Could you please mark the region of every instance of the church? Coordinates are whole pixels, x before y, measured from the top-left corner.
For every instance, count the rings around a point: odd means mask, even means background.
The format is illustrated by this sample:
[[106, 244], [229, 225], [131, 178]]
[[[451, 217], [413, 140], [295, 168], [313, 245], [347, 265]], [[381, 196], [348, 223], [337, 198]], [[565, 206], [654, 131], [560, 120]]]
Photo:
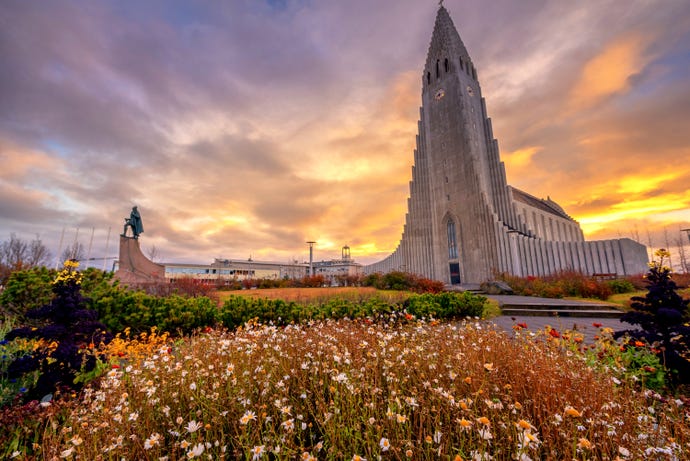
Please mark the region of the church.
[[492, 127], [481, 92], [476, 69], [446, 8], [442, 4], [438, 11], [422, 77], [422, 98], [406, 218], [400, 243], [394, 252], [384, 260], [365, 267], [365, 273], [400, 271], [411, 272], [452, 285], [480, 283], [494, 278], [498, 272], [520, 276], [543, 276], [566, 270], [576, 270], [588, 275], [631, 275], [646, 272], [648, 258], [645, 246], [630, 239], [585, 241], [580, 225], [552, 200], [539, 198], [508, 185], [504, 165], [500, 160], [497, 140], [493, 138]]

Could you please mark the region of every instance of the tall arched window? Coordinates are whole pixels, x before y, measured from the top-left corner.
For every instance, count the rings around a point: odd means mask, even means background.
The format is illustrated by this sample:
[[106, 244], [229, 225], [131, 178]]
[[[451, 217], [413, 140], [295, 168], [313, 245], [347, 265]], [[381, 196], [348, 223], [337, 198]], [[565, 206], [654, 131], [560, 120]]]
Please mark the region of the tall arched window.
[[449, 62], [447, 58], [444, 61], [444, 69], [447, 74], [449, 71]]
[[431, 73], [429, 72], [427, 72], [427, 84], [430, 84], [431, 78]]
[[448, 255], [449, 259], [457, 259], [458, 257], [457, 243], [456, 234], [455, 224], [453, 220], [449, 218], [447, 225], [448, 247]]
[[462, 58], [460, 58], [459, 61], [460, 65], [460, 69], [463, 70], [464, 70], [464, 64]]

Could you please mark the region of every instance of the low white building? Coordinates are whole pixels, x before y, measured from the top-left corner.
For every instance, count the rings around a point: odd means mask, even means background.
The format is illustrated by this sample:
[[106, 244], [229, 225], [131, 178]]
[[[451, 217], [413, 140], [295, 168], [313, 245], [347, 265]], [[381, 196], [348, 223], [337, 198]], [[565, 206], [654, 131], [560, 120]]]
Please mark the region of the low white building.
[[[164, 263], [166, 279], [171, 282], [181, 278], [190, 278], [209, 283], [224, 284], [234, 280], [239, 281], [250, 279], [300, 279], [309, 275], [309, 262], [279, 262], [247, 260], [221, 259], [216, 258], [212, 264]], [[332, 283], [337, 283], [337, 276], [354, 276], [362, 273], [362, 265], [351, 259], [349, 247], [345, 246], [342, 250], [342, 255], [341, 259], [313, 262], [314, 275], [321, 275], [325, 277]]]

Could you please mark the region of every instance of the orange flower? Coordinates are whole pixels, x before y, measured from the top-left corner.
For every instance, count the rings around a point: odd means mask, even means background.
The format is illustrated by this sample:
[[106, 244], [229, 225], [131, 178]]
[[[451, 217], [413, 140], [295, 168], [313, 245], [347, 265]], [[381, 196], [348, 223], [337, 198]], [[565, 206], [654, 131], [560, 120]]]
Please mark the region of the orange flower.
[[478, 422], [485, 425], [489, 425], [490, 424], [490, 420], [487, 417], [483, 416], [479, 418], [477, 418], [477, 422]]
[[565, 413], [567, 416], [576, 417], [581, 417], [582, 415], [582, 413], [570, 406], [567, 406], [565, 409]]
[[524, 430], [529, 430], [533, 428], [533, 427], [528, 421], [521, 419], [516, 424], [517, 427]]
[[463, 428], [467, 428], [471, 426], [472, 424], [471, 422], [463, 418], [458, 421], [458, 422]]
[[583, 437], [579, 439], [578, 446], [581, 449], [591, 449], [593, 446], [593, 444], [587, 439]]

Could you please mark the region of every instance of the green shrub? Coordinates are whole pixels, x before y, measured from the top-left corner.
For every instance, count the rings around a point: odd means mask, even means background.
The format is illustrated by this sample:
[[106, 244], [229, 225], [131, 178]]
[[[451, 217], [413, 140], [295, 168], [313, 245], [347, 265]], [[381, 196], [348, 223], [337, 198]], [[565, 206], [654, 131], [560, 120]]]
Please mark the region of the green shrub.
[[413, 295], [401, 304], [392, 302], [379, 298], [371, 298], [360, 301], [335, 298], [322, 303], [304, 305], [280, 300], [262, 299], [254, 299], [231, 295], [220, 309], [218, 319], [225, 328], [235, 328], [251, 320], [278, 325], [284, 325], [314, 320], [352, 318], [371, 318], [369, 319], [411, 316], [440, 319], [448, 319], [469, 316], [482, 316], [487, 299], [467, 292], [459, 293], [446, 293]]
[[362, 286], [370, 286], [380, 290], [413, 291], [419, 293], [438, 293], [444, 290], [444, 285], [441, 281], [431, 280], [426, 278], [412, 273], [397, 271], [393, 271], [385, 274], [376, 273], [367, 275], [362, 281]]
[[634, 285], [631, 281], [623, 279], [617, 279], [615, 280], [611, 280], [607, 282], [607, 284], [613, 293], [617, 294], [634, 292], [636, 289]]
[[411, 296], [404, 304], [408, 313], [418, 317], [432, 317], [438, 319], [447, 319], [473, 316], [482, 317], [487, 299], [485, 297], [466, 292], [457, 293], [455, 292], [445, 292], [438, 294], [424, 294]]
[[189, 298], [174, 294], [164, 297], [160, 297], [149, 295], [141, 291], [133, 291], [121, 288], [117, 284], [101, 289], [90, 301], [91, 307], [97, 311], [102, 322], [113, 332], [119, 332], [128, 327], [135, 332], [148, 331], [151, 327], [156, 327], [161, 331], [185, 334], [191, 333], [194, 329], [215, 324], [217, 320], [217, 307], [214, 301], [206, 297]]
[[11, 274], [4, 289], [0, 294], [0, 304], [6, 312], [16, 315], [23, 316], [28, 310], [38, 308], [50, 302], [53, 296], [52, 287], [52, 283], [58, 271], [48, 269], [44, 267], [40, 267], [26, 270], [16, 271]]

